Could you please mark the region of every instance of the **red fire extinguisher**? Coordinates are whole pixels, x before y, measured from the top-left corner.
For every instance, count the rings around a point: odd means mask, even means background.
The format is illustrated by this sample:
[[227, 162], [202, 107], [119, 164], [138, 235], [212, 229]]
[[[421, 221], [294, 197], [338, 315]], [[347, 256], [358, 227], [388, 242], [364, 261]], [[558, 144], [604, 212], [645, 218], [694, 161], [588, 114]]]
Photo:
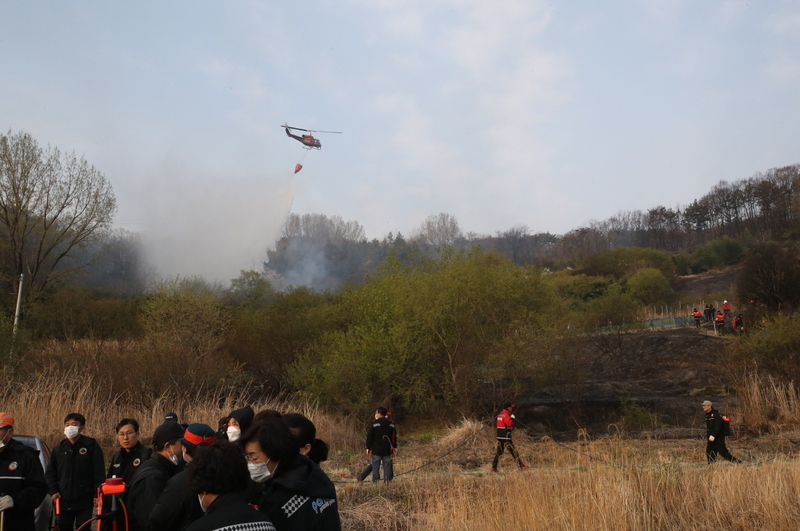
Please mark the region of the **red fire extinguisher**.
[[[117, 516], [122, 510], [123, 518], [121, 519], [125, 524], [125, 530], [128, 531], [128, 524], [127, 513], [124, 502], [119, 499], [126, 491], [126, 486], [122, 478], [109, 478], [99, 487], [98, 492], [97, 519], [101, 521], [110, 518], [112, 531], [119, 531], [118, 525], [120, 520]], [[108, 510], [104, 518], [104, 497], [109, 495], [111, 502], [110, 512]]]

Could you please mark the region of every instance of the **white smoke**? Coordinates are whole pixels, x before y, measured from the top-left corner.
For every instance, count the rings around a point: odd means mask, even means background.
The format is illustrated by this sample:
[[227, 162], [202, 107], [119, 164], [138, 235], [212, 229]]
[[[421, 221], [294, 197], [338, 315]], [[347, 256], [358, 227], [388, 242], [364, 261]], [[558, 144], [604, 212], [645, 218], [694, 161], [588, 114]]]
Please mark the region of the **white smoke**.
[[267, 249], [278, 239], [293, 202], [295, 191], [294, 177], [292, 172], [280, 175], [243, 177], [239, 176], [219, 176], [212, 178], [198, 178], [189, 186], [165, 178], [150, 183], [151, 188], [149, 195], [152, 199], [146, 207], [142, 232], [146, 261], [160, 278], [199, 276], [210, 282], [220, 282], [225, 286], [243, 270], [262, 271]]
[[303, 241], [291, 241], [285, 252], [285, 259], [292, 264], [291, 269], [283, 274], [273, 286], [279, 289], [302, 286], [308, 287], [317, 290], [324, 290], [333, 289], [340, 283], [341, 279], [329, 277], [329, 263], [325, 255], [324, 244], [319, 242]]

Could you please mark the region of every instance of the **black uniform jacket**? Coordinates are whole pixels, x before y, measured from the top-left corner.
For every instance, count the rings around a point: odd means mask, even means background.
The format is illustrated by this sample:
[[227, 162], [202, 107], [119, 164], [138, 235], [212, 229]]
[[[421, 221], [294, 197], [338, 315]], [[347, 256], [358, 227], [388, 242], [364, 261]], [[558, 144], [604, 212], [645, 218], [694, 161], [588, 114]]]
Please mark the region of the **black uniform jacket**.
[[5, 511], [5, 529], [20, 531], [34, 531], [34, 511], [40, 504], [47, 494], [48, 488], [40, 460], [38, 451], [16, 440], [12, 437], [0, 453], [0, 491], [6, 495], [10, 495], [14, 503], [13, 507]]
[[718, 410], [712, 409], [711, 411], [707, 412], [705, 416], [707, 432], [706, 436], [713, 436], [717, 439], [724, 438], [723, 427], [724, 423]]
[[113, 477], [122, 478], [127, 487], [131, 484], [134, 475], [141, 465], [151, 457], [153, 451], [151, 447], [144, 446], [140, 441], [135, 446], [129, 450], [121, 448], [115, 453], [108, 468], [107, 477], [109, 478]]
[[179, 471], [179, 467], [170, 460], [158, 453], [153, 453], [152, 457], [140, 466], [133, 478], [127, 494], [130, 531], [151, 531], [150, 514], [164, 490], [169, 480]]
[[105, 481], [103, 452], [100, 446], [93, 438], [81, 435], [74, 444], [67, 439], [63, 439], [59, 445], [52, 449], [50, 461], [45, 474], [50, 494], [61, 493], [61, 511], [76, 511], [91, 508], [98, 488]]
[[192, 523], [186, 531], [214, 531], [222, 529], [229, 531], [275, 531], [276, 529], [265, 515], [247, 504], [243, 499], [241, 493], [227, 493], [217, 497], [209, 507], [206, 515]]
[[366, 448], [371, 451], [372, 455], [383, 456], [388, 456], [392, 454], [392, 449], [397, 447], [395, 425], [386, 417], [382, 417], [375, 420], [371, 426], [366, 439]]
[[188, 471], [193, 466], [190, 461], [186, 469], [178, 473], [169, 480], [164, 490], [150, 514], [150, 522], [152, 531], [181, 531], [204, 514], [198, 500], [198, 496], [189, 487]]
[[298, 455], [295, 460], [288, 462], [280, 462], [272, 479], [264, 483], [265, 489], [259, 502], [259, 510], [267, 515], [278, 531], [341, 531], [341, 526], [335, 488], [332, 482], [320, 468], [305, 456]]

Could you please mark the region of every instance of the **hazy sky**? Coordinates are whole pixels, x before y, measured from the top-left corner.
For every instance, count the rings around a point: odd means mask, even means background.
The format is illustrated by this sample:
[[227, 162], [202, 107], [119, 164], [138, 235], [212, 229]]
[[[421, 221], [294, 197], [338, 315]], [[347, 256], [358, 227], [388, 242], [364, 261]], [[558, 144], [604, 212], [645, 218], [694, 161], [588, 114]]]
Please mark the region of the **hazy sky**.
[[[687, 204], [722, 179], [733, 181], [771, 168], [800, 162], [800, 1], [643, 0], [639, 1], [394, 0], [136, 2], [80, 1], [0, 3], [0, 129], [29, 132], [40, 142], [83, 155], [110, 179], [118, 199], [117, 226], [143, 234], [162, 273], [203, 274], [226, 280], [244, 268], [257, 268], [289, 212], [335, 215], [362, 223], [369, 238], [412, 232], [429, 214], [453, 213], [464, 230], [489, 235], [518, 225], [558, 234], [623, 210]], [[343, 131], [342, 135], [318, 135], [324, 148], [307, 153], [278, 126], [285, 123], [299, 127]], [[296, 177], [291, 174], [297, 161], [305, 167]]]

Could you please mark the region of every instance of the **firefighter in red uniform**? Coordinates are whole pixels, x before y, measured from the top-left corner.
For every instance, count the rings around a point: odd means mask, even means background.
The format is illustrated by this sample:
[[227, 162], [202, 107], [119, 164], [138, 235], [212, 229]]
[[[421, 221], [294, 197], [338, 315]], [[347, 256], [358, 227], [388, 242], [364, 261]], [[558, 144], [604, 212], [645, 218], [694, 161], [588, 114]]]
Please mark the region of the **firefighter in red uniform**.
[[699, 328], [701, 327], [701, 319], [704, 315], [696, 309], [698, 308], [694, 308], [691, 314], [695, 321], [696, 327]]
[[497, 468], [499, 460], [507, 447], [512, 456], [517, 462], [520, 469], [523, 470], [527, 468], [523, 463], [512, 441], [511, 434], [514, 424], [514, 416], [512, 412], [516, 406], [510, 402], [504, 404], [504, 408], [496, 418], [496, 434], [497, 442], [496, 453], [491, 467], [492, 472], [497, 472]]
[[725, 328], [725, 317], [721, 311], [717, 311], [717, 312], [714, 318], [714, 323], [715, 331], [717, 331], [724, 336]]
[[735, 331], [740, 333], [743, 331], [743, 327], [742, 314], [740, 313], [732, 319], [732, 326]]

